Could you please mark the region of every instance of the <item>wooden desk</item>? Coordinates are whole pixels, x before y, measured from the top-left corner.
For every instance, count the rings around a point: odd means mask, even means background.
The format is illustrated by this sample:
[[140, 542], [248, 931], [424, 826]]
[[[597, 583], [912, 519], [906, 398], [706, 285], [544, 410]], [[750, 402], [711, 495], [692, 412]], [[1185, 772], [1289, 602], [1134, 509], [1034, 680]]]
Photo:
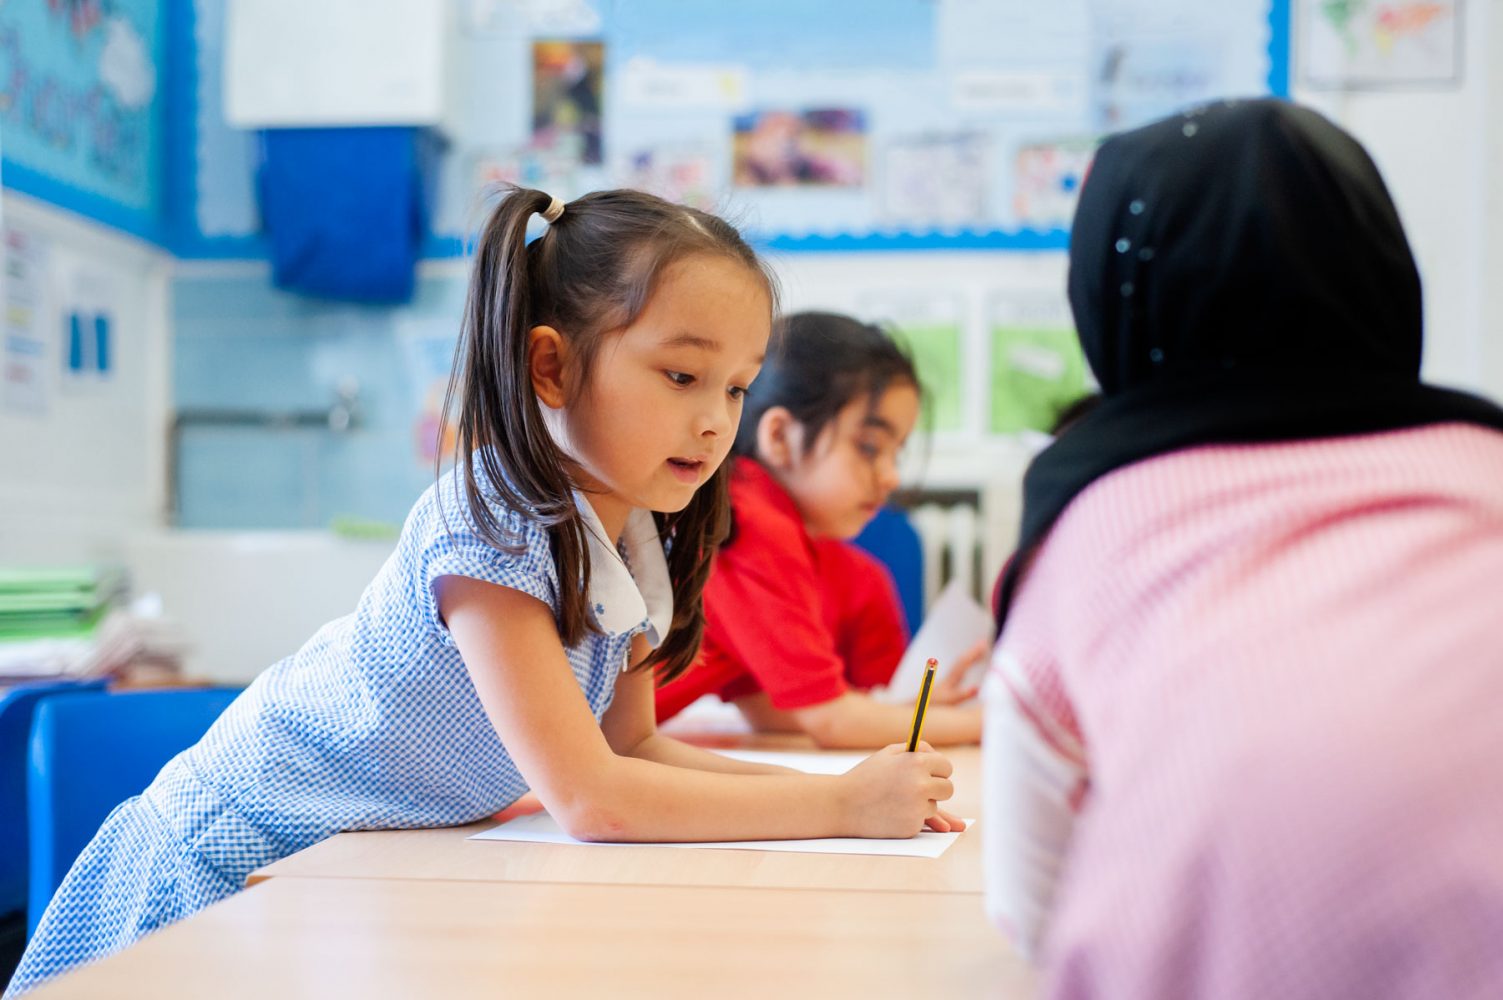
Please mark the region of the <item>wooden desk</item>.
[[[434, 830], [342, 834], [256, 871], [247, 881], [252, 885], [273, 877], [310, 877], [449, 880], [491, 882], [543, 882], [961, 893], [978, 894], [982, 889], [980, 837], [967, 832], [938, 859], [821, 855], [756, 851], [552, 845], [469, 841], [465, 838], [494, 824], [488, 821], [469, 826]], [[949, 810], [970, 817], [979, 816], [980, 754], [975, 747], [951, 752], [956, 793]]]
[[970, 894], [396, 880], [276, 877], [37, 990], [36, 1000], [92, 1000], [302, 997], [529, 997], [869, 997], [908, 996], [1022, 998], [1032, 994], [1032, 975], [984, 918], [979, 897]]

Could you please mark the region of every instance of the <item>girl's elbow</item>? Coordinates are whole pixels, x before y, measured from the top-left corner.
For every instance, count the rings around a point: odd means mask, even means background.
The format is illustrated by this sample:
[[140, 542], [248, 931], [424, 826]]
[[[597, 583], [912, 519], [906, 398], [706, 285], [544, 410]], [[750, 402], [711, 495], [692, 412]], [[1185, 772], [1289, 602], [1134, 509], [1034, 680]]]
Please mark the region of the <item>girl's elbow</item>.
[[623, 841], [628, 839], [629, 825], [621, 810], [608, 801], [593, 797], [586, 800], [577, 801], [561, 809], [555, 818], [567, 834], [575, 840], [594, 843]]

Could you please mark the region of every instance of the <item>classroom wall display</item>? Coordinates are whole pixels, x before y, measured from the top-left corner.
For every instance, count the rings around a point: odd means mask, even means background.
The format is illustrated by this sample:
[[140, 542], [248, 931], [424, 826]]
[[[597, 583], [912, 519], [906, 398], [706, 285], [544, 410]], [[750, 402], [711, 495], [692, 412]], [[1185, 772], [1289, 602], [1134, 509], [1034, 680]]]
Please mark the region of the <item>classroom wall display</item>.
[[959, 291], [899, 292], [872, 292], [862, 296], [857, 309], [861, 317], [889, 329], [913, 361], [920, 382], [925, 430], [946, 433], [961, 431], [968, 425], [967, 408], [976, 393], [966, 377], [962, 359], [969, 354], [965, 340], [966, 301]]
[[1014, 292], [992, 296], [987, 308], [990, 366], [988, 430], [998, 435], [1029, 430], [1049, 432], [1064, 409], [1089, 391], [1087, 366], [1065, 300], [1059, 294]]
[[[772, 248], [787, 250], [971, 248], [1062, 249], [1075, 195], [1100, 136], [1204, 100], [1289, 91], [1290, 0], [880, 0], [759, 0], [754, 4], [712, 4], [689, 0], [453, 0], [455, 106], [446, 117], [448, 144], [427, 256], [458, 256], [477, 225], [484, 184], [507, 180], [538, 186], [566, 200], [597, 188], [632, 185], [719, 210]], [[244, 177], [253, 172], [253, 152], [226, 136], [221, 122], [198, 120], [191, 166], [201, 204], [185, 215], [220, 225], [183, 243], [188, 256], [260, 256]], [[221, 117], [214, 65], [200, 59], [191, 102], [201, 118]], [[194, 0], [197, 23], [222, 23], [225, 0]]]
[[5, 185], [149, 239], [162, 238], [163, 79], [165, 24], [155, 0], [12, 0], [0, 4], [0, 126], [6, 134], [0, 175]]
[[0, 404], [10, 411], [42, 417], [48, 412], [51, 383], [49, 364], [54, 352], [46, 334], [49, 317], [47, 281], [48, 242], [45, 237], [21, 228], [0, 225], [4, 256], [4, 277], [0, 283], [4, 338], [0, 351]]
[[1463, 0], [1346, 0], [1340, 3], [1301, 0], [1298, 15], [1302, 82], [1316, 89], [1358, 90], [1432, 86], [1460, 86]]

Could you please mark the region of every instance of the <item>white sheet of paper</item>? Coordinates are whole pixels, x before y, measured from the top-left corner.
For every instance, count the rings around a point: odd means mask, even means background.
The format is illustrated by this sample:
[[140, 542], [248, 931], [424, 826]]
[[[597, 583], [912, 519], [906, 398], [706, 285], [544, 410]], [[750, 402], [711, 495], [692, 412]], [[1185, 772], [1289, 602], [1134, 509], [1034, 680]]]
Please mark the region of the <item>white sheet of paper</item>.
[[842, 775], [867, 758], [868, 754], [858, 753], [820, 753], [741, 749], [722, 749], [713, 752], [745, 762], [783, 766], [813, 774]]
[[993, 627], [993, 616], [967, 593], [961, 581], [956, 578], [943, 589], [927, 612], [921, 626], [907, 648], [888, 687], [873, 691], [873, 696], [879, 700], [892, 703], [912, 703], [921, 689], [925, 661], [932, 657], [939, 661], [939, 674], [943, 674], [958, 658], [980, 642], [990, 638]]
[[[468, 838], [477, 840], [613, 847], [658, 847], [773, 851], [802, 853], [899, 856], [904, 857], [939, 858], [962, 833], [938, 833], [926, 830], [908, 840], [886, 840], [851, 838], [834, 838], [799, 840], [669, 843], [586, 843], [570, 838], [545, 811], [514, 818]], [[976, 821], [967, 819], [969, 830]]]

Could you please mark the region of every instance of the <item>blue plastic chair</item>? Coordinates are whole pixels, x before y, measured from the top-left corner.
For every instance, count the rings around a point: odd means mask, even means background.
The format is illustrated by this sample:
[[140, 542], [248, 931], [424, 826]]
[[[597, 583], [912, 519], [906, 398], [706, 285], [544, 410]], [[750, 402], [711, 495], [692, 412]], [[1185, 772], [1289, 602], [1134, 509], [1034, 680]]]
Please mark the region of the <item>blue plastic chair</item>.
[[143, 791], [167, 762], [200, 739], [240, 690], [215, 688], [60, 695], [45, 699], [36, 711], [32, 728], [27, 787], [29, 810], [30, 860], [28, 934], [33, 932], [60, 881], [114, 806]]
[[910, 635], [917, 630], [924, 617], [924, 556], [920, 536], [903, 510], [891, 506], [882, 508], [853, 541], [883, 563], [893, 576], [906, 619]]
[[7, 688], [0, 695], [0, 915], [22, 911], [27, 905], [28, 840], [27, 777], [27, 752], [34, 711], [41, 699], [63, 692], [79, 692], [102, 688], [103, 680], [85, 681], [57, 681], [26, 683]]

